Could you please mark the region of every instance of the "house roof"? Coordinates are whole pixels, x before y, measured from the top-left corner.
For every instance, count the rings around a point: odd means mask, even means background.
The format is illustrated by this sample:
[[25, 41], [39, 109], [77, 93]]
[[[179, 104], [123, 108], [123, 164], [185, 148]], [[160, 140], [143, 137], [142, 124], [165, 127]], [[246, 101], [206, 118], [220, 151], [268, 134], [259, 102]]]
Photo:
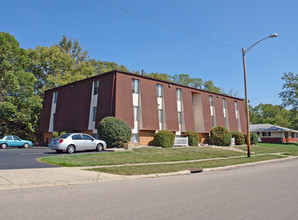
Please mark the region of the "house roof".
[[251, 132], [275, 132], [279, 131], [292, 132], [298, 133], [298, 131], [296, 130], [291, 129], [282, 127], [280, 126], [278, 126], [270, 124], [253, 124], [249, 126], [251, 127], [250, 128]]

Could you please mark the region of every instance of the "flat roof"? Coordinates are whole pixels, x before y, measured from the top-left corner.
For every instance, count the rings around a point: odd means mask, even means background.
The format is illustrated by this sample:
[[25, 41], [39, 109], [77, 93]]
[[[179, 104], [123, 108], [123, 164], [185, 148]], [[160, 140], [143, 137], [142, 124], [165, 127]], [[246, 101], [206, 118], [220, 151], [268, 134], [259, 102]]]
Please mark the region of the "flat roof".
[[228, 95], [225, 94], [212, 92], [210, 91], [197, 88], [179, 84], [177, 83], [167, 81], [163, 80], [157, 79], [150, 77], [134, 73], [127, 72], [118, 70], [115, 70], [107, 72], [101, 74], [86, 78], [81, 80], [75, 81], [71, 83], [66, 84], [61, 86], [46, 90], [45, 92], [57, 89], [61, 87], [68, 86], [77, 83], [94, 78], [101, 76], [102, 76], [113, 73], [120, 73], [124, 74], [138, 77], [146, 79], [169, 84], [190, 89], [208, 93], [216, 95], [220, 95], [222, 96], [240, 100], [242, 101], [245, 99], [241, 98], [235, 97]]

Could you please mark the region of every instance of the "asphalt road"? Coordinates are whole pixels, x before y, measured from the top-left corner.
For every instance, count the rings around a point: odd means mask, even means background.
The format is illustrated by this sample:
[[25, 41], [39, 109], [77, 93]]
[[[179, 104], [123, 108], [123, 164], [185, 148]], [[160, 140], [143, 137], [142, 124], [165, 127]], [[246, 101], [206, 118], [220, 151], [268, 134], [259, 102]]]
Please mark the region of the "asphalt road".
[[192, 219], [242, 219], [282, 219], [297, 219], [298, 213], [298, 171], [298, 159], [281, 162], [277, 162], [225, 170], [208, 172], [196, 174], [148, 179], [130, 180], [66, 186], [8, 191], [0, 191], [0, 207], [1, 219], [46, 219], [119, 219], [123, 220], [142, 219]]
[[[1, 149], [0, 147], [0, 169], [17, 169], [36, 168], [40, 168], [55, 167], [55, 166], [38, 162], [36, 159], [39, 157], [52, 156], [66, 155], [68, 153], [65, 153], [57, 154], [56, 151], [49, 150], [48, 148], [36, 148], [32, 147], [34, 148], [23, 149], [25, 148], [11, 148]], [[99, 153], [96, 151], [89, 151], [85, 152], [77, 152], [74, 154], [95, 153]]]

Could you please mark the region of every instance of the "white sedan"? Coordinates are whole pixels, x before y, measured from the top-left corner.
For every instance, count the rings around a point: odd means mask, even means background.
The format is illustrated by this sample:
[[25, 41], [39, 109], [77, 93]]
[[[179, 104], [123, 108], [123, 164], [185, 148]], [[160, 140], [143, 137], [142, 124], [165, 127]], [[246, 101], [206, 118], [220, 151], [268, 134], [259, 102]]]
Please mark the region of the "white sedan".
[[53, 138], [50, 144], [49, 143], [49, 148], [52, 150], [56, 150], [57, 153], [62, 153], [60, 152], [65, 151], [71, 154], [75, 152], [75, 151], [94, 150], [101, 151], [105, 150], [106, 146], [106, 142], [102, 140], [98, 140], [94, 138], [89, 135], [82, 133], [70, 133], [61, 136], [57, 138]]

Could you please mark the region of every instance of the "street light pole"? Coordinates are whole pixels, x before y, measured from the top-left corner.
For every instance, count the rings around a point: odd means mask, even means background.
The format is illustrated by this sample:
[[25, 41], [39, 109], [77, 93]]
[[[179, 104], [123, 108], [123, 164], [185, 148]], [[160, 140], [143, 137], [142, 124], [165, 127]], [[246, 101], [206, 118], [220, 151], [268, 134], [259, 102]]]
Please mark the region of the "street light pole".
[[251, 152], [250, 131], [250, 127], [249, 110], [248, 100], [247, 91], [247, 86], [246, 71], [246, 67], [245, 56], [248, 51], [256, 45], [262, 41], [269, 38], [273, 38], [279, 36], [275, 33], [268, 36], [258, 41], [252, 45], [246, 50], [243, 47], [242, 50], [243, 66], [244, 74], [244, 78], [245, 96], [246, 113], [247, 125], [247, 157], [250, 157]]

